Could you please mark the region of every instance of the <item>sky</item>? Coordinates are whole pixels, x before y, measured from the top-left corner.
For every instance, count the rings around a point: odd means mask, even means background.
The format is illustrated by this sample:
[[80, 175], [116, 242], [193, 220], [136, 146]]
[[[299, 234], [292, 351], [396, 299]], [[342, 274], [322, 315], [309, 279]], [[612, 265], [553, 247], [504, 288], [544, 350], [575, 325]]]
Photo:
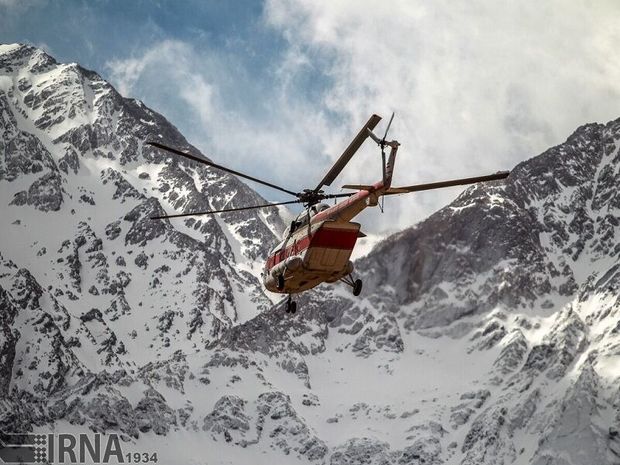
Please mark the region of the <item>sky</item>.
[[[173, 0], [0, 0], [0, 43], [27, 42], [42, 48], [62, 62], [76, 62], [99, 73], [127, 97], [137, 98], [166, 117], [197, 147], [213, 160], [294, 190], [315, 186], [373, 112], [385, 117], [376, 130], [381, 134], [392, 111], [396, 114], [389, 136], [401, 142], [393, 184], [397, 186], [485, 174], [508, 169], [564, 141], [580, 124], [607, 121], [620, 117], [620, 60], [614, 59], [620, 47], [620, 2], [609, 0], [541, 0], [537, 1], [473, 0], [467, 2], [414, 0], [370, 1], [267, 0], [263, 1]], [[365, 212], [361, 218], [368, 232], [384, 234], [411, 226], [457, 197], [462, 187], [386, 199], [385, 213]], [[381, 177], [380, 150], [368, 141], [332, 186], [332, 192], [339, 192], [343, 183], [365, 184]], [[278, 192], [252, 185], [271, 201], [289, 200]]]

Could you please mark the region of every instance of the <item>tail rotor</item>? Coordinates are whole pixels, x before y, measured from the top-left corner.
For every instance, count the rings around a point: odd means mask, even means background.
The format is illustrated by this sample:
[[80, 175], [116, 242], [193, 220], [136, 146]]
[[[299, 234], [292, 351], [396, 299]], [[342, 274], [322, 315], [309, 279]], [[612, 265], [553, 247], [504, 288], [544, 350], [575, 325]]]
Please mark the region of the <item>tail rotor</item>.
[[385, 184], [386, 178], [386, 162], [385, 147], [388, 145], [387, 138], [388, 133], [395, 115], [395, 113], [393, 112], [386, 128], [383, 138], [379, 139], [370, 129], [368, 129], [369, 135], [379, 146], [381, 150], [382, 162], [382, 168], [383, 180]]

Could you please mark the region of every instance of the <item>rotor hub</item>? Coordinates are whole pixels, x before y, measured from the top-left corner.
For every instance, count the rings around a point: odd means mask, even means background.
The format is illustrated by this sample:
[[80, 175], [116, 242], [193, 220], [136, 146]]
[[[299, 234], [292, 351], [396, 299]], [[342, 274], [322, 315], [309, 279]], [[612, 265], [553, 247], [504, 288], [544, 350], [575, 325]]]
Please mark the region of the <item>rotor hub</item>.
[[308, 206], [311, 206], [319, 202], [327, 197], [323, 191], [323, 190], [316, 191], [309, 189], [305, 189], [297, 195], [300, 201], [301, 201]]

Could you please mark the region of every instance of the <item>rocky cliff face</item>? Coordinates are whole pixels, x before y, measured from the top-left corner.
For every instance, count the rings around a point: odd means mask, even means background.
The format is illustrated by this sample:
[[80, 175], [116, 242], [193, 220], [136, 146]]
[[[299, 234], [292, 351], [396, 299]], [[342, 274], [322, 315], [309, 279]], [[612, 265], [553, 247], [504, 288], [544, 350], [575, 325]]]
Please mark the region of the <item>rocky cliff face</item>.
[[132, 371], [151, 360], [170, 357], [177, 349], [193, 351], [218, 338], [224, 329], [252, 317], [271, 306], [257, 278], [257, 262], [274, 242], [283, 225], [278, 210], [177, 221], [151, 221], [150, 215], [186, 208], [207, 209], [265, 201], [235, 178], [158, 153], [142, 144], [146, 140], [163, 140], [196, 152], [171, 124], [139, 102], [122, 97], [98, 75], [73, 64], [60, 64], [42, 51], [26, 46], [2, 45], [0, 49], [0, 182], [3, 216], [0, 287], [5, 308], [3, 324], [7, 357], [4, 364], [18, 366], [2, 386], [52, 393], [72, 383], [71, 374], [128, 368]]
[[341, 287], [324, 286], [299, 298], [300, 311], [292, 317], [268, 301], [256, 278], [257, 265], [283, 224], [277, 210], [173, 222], [149, 222], [152, 213], [263, 201], [253, 191], [232, 177], [171, 158], [142, 146], [149, 137], [195, 151], [164, 118], [135, 101], [124, 99], [97, 75], [76, 65], [61, 65], [39, 50], [23, 46], [0, 46], [0, 182], [3, 218], [0, 275], [0, 430], [18, 431], [75, 428], [120, 432], [136, 448], [159, 451], [162, 463], [497, 464], [620, 464], [620, 385], [619, 232], [620, 121], [582, 126], [563, 144], [517, 166], [507, 181], [468, 188], [457, 200], [418, 225], [384, 240], [356, 266], [366, 285], [360, 299]]

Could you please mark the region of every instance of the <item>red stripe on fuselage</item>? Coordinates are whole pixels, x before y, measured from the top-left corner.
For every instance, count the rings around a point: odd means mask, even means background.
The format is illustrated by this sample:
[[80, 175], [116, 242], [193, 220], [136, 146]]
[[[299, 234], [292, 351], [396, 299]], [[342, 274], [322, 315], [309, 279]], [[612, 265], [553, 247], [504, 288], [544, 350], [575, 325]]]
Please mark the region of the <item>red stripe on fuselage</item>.
[[339, 249], [343, 249], [348, 250], [353, 249], [357, 239], [358, 231], [356, 230], [321, 228], [316, 232], [312, 238], [310, 245], [312, 247]]
[[[348, 221], [358, 213], [365, 208], [368, 203], [368, 197], [372, 194], [380, 196], [385, 189], [383, 182], [379, 181], [373, 185], [370, 190], [362, 190], [343, 201], [315, 215], [311, 218], [310, 223], [315, 224], [325, 221], [333, 220], [335, 221], [342, 220], [341, 215], [349, 209], [359, 203], [363, 204], [354, 210], [345, 221]], [[267, 269], [271, 270], [274, 266], [283, 261], [290, 256], [301, 253], [309, 247], [313, 236], [304, 236], [295, 243], [269, 257], [267, 261]], [[317, 247], [321, 247], [345, 249], [353, 249], [357, 238], [357, 230], [355, 234], [345, 239], [328, 239], [329, 235], [324, 238], [320, 239], [322, 245], [317, 245]], [[337, 234], [341, 231], [351, 235], [353, 233], [349, 230], [338, 230], [334, 228], [329, 230]], [[316, 236], [324, 228], [319, 228], [314, 235]], [[312, 246], [316, 246], [313, 242]]]
[[358, 232], [357, 230], [329, 228], [322, 227], [310, 236], [306, 235], [281, 251], [277, 252], [268, 258], [267, 265], [268, 270], [289, 257], [300, 253], [311, 247], [315, 247], [345, 250], [352, 250], [356, 243]]

